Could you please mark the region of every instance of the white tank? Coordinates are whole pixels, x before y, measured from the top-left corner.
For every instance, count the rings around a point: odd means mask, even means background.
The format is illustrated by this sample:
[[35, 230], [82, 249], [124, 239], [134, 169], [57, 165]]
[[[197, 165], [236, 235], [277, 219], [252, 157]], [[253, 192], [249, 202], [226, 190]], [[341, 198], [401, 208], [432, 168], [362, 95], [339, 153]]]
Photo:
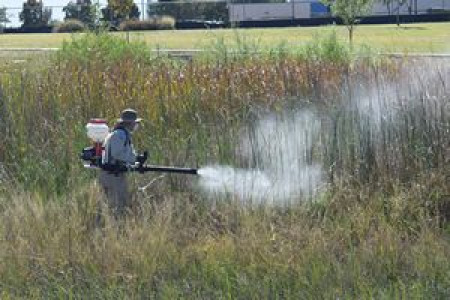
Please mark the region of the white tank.
[[109, 133], [109, 128], [107, 124], [106, 120], [100, 119], [91, 119], [87, 125], [86, 124], [87, 133], [88, 137], [92, 140], [97, 143], [103, 143], [103, 142]]

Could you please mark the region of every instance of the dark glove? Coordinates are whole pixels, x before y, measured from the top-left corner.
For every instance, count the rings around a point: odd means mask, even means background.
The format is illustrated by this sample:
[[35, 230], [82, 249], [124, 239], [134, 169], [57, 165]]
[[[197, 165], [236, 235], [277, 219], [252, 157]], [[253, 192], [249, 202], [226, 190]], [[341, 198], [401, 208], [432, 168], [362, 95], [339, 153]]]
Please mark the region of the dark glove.
[[137, 161], [139, 165], [143, 165], [147, 159], [148, 157], [148, 152], [146, 151], [144, 151], [143, 154], [141, 154], [137, 155], [136, 160]]

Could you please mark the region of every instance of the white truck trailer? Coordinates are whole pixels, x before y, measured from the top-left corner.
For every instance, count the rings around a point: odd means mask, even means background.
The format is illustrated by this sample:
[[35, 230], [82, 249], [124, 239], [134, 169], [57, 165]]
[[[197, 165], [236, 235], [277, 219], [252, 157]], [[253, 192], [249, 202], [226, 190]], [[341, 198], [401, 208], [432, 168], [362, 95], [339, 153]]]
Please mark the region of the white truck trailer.
[[[318, 0], [291, 0], [290, 2], [282, 3], [262, 3], [240, 4], [229, 3], [228, 7], [230, 22], [260, 21], [281, 20], [304, 19], [324, 16], [325, 17], [330, 15], [329, 9]], [[409, 0], [401, 6], [393, 4], [389, 6], [378, 0], [373, 5], [370, 15], [378, 16], [383, 15], [396, 15], [398, 10], [400, 14], [426, 14], [433, 11], [444, 10], [450, 10], [450, 0]]]

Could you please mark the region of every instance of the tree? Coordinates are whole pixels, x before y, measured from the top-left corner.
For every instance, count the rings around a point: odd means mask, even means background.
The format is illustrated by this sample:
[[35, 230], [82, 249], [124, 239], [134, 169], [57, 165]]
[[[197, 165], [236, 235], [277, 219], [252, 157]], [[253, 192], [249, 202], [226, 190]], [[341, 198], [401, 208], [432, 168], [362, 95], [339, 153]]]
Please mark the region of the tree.
[[6, 23], [10, 22], [10, 21], [7, 16], [7, 11], [6, 7], [2, 7], [4, 8], [0, 8], [0, 24], [2, 23]]
[[7, 16], [6, 8], [4, 7], [2, 8], [0, 8], [0, 33], [3, 32], [3, 28], [6, 23], [10, 22], [10, 21]]
[[22, 11], [19, 15], [20, 19], [23, 23], [22, 27], [39, 27], [48, 26], [51, 18], [52, 13], [51, 9], [44, 8], [42, 0], [28, 0], [23, 3], [23, 7]]
[[402, 6], [407, 3], [407, 0], [382, 0], [384, 4], [388, 7], [389, 14], [391, 13], [392, 7], [393, 5], [397, 7], [394, 7], [394, 11], [396, 11], [396, 22], [398, 27], [400, 27], [400, 11]]
[[0, 27], [2, 23], [6, 23], [10, 22], [10, 21], [7, 16], [7, 11], [6, 7], [2, 7], [4, 8], [0, 8]]
[[91, 28], [95, 27], [97, 19], [97, 7], [93, 4], [91, 0], [76, 0], [76, 2], [71, 1], [62, 9], [65, 14], [65, 20], [71, 19], [75, 19], [79, 20]]
[[139, 19], [140, 15], [139, 9], [133, 0], [108, 0], [108, 4], [107, 7], [102, 9], [103, 20], [107, 21], [116, 26], [118, 26], [122, 21], [130, 19]]
[[325, 5], [329, 5], [333, 14], [341, 19], [348, 29], [350, 45], [353, 45], [353, 36], [356, 24], [359, 22], [359, 17], [366, 15], [372, 7], [373, 0], [321, 0]]

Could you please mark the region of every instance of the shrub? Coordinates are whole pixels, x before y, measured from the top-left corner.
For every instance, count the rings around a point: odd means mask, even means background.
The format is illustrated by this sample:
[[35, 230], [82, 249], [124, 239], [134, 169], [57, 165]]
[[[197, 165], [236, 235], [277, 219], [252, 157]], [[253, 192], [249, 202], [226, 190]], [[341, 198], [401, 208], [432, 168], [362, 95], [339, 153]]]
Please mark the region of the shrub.
[[121, 23], [119, 27], [120, 31], [143, 30], [154, 30], [175, 29], [175, 18], [168, 16], [159, 16], [157, 17], [153, 17], [149, 19], [144, 21], [138, 20], [128, 20]]
[[56, 25], [53, 29], [53, 32], [57, 33], [61, 33], [80, 32], [85, 31], [87, 27], [84, 23], [79, 20], [75, 19], [67, 19], [67, 20], [61, 23]]
[[125, 61], [127, 60], [145, 62], [150, 58], [150, 50], [144, 42], [140, 42], [134, 41], [130, 43], [120, 37], [105, 33], [96, 34], [92, 33], [88, 33], [82, 35], [76, 36], [69, 42], [65, 41], [62, 47], [57, 54], [57, 60], [60, 62], [72, 62], [76, 64], [92, 64], [94, 60], [96, 62], [94, 63], [107, 65]]
[[337, 63], [349, 63], [351, 56], [351, 50], [346, 43], [343, 42], [338, 39], [336, 32], [332, 32], [331, 34], [324, 36], [315, 36], [313, 40], [304, 46], [304, 47], [299, 54], [308, 60], [313, 61], [325, 61]]

